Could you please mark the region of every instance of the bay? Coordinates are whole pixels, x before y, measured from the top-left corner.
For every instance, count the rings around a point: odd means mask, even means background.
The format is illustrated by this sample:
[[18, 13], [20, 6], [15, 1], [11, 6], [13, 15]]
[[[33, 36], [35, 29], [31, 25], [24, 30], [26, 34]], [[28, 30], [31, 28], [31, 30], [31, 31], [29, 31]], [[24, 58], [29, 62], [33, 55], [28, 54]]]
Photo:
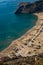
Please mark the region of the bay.
[[[1, 51], [10, 45], [12, 41], [18, 38], [24, 34], [29, 30], [36, 24], [37, 18], [36, 16], [31, 14], [27, 14], [15, 15], [14, 13], [19, 3], [23, 1], [22, 0], [0, 0], [0, 51]], [[26, 0], [24, 0], [25, 3]], [[29, 1], [30, 0], [28, 0], [28, 1]]]

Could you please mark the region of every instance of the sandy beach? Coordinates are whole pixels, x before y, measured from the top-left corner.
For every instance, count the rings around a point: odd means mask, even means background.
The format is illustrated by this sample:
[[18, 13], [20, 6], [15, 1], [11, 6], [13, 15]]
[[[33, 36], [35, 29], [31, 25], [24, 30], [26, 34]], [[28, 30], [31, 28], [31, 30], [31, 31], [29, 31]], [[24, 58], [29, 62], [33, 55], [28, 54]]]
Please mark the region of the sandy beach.
[[10, 58], [13, 54], [13, 53], [17, 56], [21, 55], [21, 56], [25, 57], [30, 56], [37, 55], [41, 53], [43, 53], [43, 12], [39, 13], [35, 13], [34, 15], [38, 16], [38, 19], [35, 26], [31, 29], [28, 31], [22, 36], [16, 40], [15, 40], [11, 43], [12, 44], [8, 46], [10, 47], [8, 47], [2, 51], [1, 50], [0, 54], [9, 56]]

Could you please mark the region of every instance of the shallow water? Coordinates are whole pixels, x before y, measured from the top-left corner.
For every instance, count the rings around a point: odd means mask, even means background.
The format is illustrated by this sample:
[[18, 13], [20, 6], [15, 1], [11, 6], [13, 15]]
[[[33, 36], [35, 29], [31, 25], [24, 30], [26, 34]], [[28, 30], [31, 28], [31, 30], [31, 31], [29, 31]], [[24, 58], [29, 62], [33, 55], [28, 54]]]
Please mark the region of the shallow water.
[[[33, 27], [36, 23], [37, 17], [31, 14], [25, 14], [21, 15], [23, 14], [19, 15], [15, 15], [14, 12], [16, 9], [18, 5], [18, 3], [21, 1], [13, 0], [0, 0], [0, 51], [7, 47], [13, 40], [18, 38], [22, 35], [28, 30]], [[25, 0], [25, 1], [26, 1], [27, 0]]]

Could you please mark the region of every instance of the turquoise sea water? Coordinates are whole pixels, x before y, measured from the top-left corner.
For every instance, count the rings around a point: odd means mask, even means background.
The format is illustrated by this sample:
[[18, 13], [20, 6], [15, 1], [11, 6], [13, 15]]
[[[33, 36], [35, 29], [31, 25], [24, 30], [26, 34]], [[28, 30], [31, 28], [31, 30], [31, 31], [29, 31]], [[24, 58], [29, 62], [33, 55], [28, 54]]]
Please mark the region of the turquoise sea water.
[[[16, 9], [20, 1], [21, 3], [22, 0], [0, 0], [0, 51], [7, 47], [13, 40], [18, 38], [22, 35], [28, 30], [33, 27], [36, 23], [37, 17], [31, 14], [27, 14], [15, 15], [14, 12]], [[27, 0], [24, 0], [25, 1]], [[30, 0], [28, 0], [28, 1], [29, 1]]]

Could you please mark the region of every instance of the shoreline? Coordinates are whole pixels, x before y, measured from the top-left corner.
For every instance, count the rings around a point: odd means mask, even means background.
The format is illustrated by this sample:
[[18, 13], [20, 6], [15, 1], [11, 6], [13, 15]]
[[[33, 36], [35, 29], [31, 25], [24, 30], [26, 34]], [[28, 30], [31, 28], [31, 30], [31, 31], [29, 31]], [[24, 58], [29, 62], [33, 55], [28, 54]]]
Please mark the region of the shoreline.
[[[33, 30], [35, 26], [34, 26], [24, 34], [17, 39], [13, 41], [12, 42], [8, 47], [1, 51], [2, 53], [6, 50], [11, 46], [14, 45], [12, 44], [16, 42], [14, 41], [21, 40], [24, 36], [25, 38], [25, 34], [26, 35], [32, 31], [32, 28]], [[37, 20], [36, 23], [37, 25]]]
[[[8, 47], [14, 45], [12, 43], [16, 41], [17, 40], [21, 39], [26, 35], [29, 33], [30, 33], [37, 23], [37, 22], [36, 20], [36, 24], [30, 29], [26, 32], [24, 33], [26, 34], [24, 34], [18, 38], [12, 41], [10, 45], [3, 50], [0, 52], [2, 52], [8, 48], [10, 48]], [[33, 15], [37, 17], [35, 14], [31, 14]], [[38, 18], [37, 19], [38, 21]]]
[[[27, 22], [27, 24], [25, 22], [22, 22], [23, 23], [23, 25], [25, 25], [25, 26], [22, 26], [22, 23], [20, 27], [18, 27], [17, 31], [13, 33], [13, 36], [10, 35], [10, 36], [9, 35], [6, 36], [7, 37], [6, 40], [4, 39], [4, 42], [3, 43], [1, 42], [0, 43], [2, 43], [1, 45], [0, 52], [7, 48], [15, 40], [17, 40], [19, 38], [25, 35], [24, 35], [28, 30], [30, 30], [33, 26], [35, 26], [36, 22], [38, 18], [37, 18], [38, 17], [32, 14], [24, 14], [23, 15], [21, 14], [19, 15], [20, 17], [22, 16], [24, 18], [24, 16], [26, 17], [28, 22]], [[30, 18], [31, 16], [32, 20], [31, 21], [33, 20], [34, 23], [32, 24], [32, 22], [29, 23], [30, 19], [28, 20], [28, 17]], [[2, 44], [6, 43], [3, 47]], [[22, 31], [21, 30], [20, 31], [18, 29], [23, 29]], [[26, 27], [26, 29], [22, 27]], [[25, 19], [23, 19], [25, 21]], [[23, 30], [25, 30], [23, 31]], [[19, 32], [17, 33], [17, 32]], [[25, 23], [25, 24], [24, 24]], [[19, 24], [18, 24], [19, 25]], [[31, 25], [30, 24], [31, 24]], [[21, 32], [20, 32], [21, 31]], [[6, 34], [6, 33], [5, 33]], [[12, 34], [12, 33], [11, 33]]]
[[[10, 56], [10, 54], [15, 53], [16, 56], [22, 55], [21, 56], [26, 57], [26, 56], [32, 56], [32, 55], [35, 55], [37, 51], [36, 49], [33, 48], [31, 48], [31, 44], [33, 44], [33, 43], [31, 43], [31, 39], [33, 41], [34, 38], [33, 38], [36, 33], [38, 31], [38, 28], [40, 30], [41, 24], [43, 24], [43, 22], [40, 22], [43, 19], [43, 15], [42, 15], [43, 14], [43, 12], [40, 13], [34, 13], [34, 15], [38, 16], [38, 20], [36, 21], [36, 25], [34, 26], [28, 31], [24, 35], [17, 39], [16, 40], [12, 41], [12, 43], [6, 48], [3, 51], [0, 52], [1, 54], [9, 55]], [[30, 55], [27, 54], [28, 53], [28, 51], [30, 52], [29, 50], [33, 51]], [[42, 49], [38, 49], [39, 51], [41, 51], [40, 53], [43, 52], [42, 50], [43, 48]], [[38, 46], [37, 40], [33, 42], [35, 42], [34, 45], [35, 45], [36, 42]], [[17, 52], [15, 52], [16, 48], [18, 49]], [[26, 44], [26, 43], [29, 43], [29, 44]], [[36, 51], [33, 51], [33, 50], [36, 50]], [[30, 47], [28, 48], [29, 45]], [[24, 52], [25, 54], [23, 54]], [[29, 49], [29, 50], [26, 49]], [[38, 54], [39, 52], [37, 53]], [[42, 17], [41, 16], [42, 16]], [[43, 27], [42, 27], [43, 28]], [[43, 38], [43, 37], [42, 38]], [[42, 42], [43, 43], [43, 42]], [[27, 51], [26, 51], [27, 50]], [[23, 51], [23, 52], [22, 52]], [[25, 53], [26, 52], [26, 53]]]

